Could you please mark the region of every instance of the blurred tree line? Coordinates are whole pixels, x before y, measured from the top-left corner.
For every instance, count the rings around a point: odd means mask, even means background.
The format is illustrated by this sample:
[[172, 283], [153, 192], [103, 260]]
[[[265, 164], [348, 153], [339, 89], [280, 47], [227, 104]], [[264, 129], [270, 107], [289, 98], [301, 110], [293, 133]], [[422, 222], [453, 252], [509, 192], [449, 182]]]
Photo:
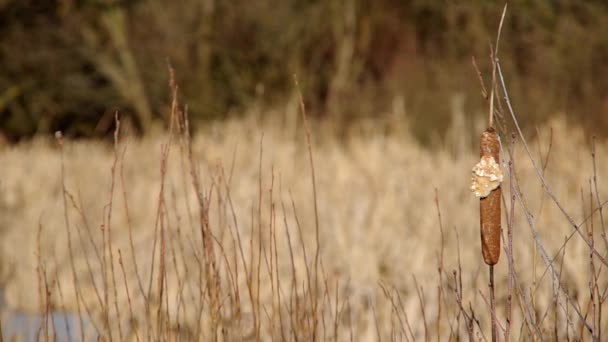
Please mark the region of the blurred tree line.
[[[194, 124], [241, 114], [253, 103], [271, 107], [282, 105], [293, 97], [293, 73], [297, 74], [311, 115], [336, 120], [341, 128], [360, 119], [376, 119], [388, 113], [396, 97], [404, 103], [407, 120], [421, 133], [449, 125], [450, 98], [454, 93], [465, 95], [465, 109], [470, 116], [484, 108], [479, 82], [470, 62], [474, 55], [484, 75], [489, 76], [489, 44], [494, 38], [503, 5], [492, 1], [354, 0], [163, 0], [0, 0], [0, 131], [10, 141], [60, 129], [73, 136], [101, 136], [111, 131], [114, 112], [118, 110], [143, 134], [157, 122], [166, 122], [169, 100], [167, 63], [172, 65]], [[608, 2], [568, 0], [538, 1], [513, 0], [503, 32], [500, 54], [515, 104], [526, 120], [537, 122], [558, 111], [566, 111], [568, 116], [598, 129], [608, 127]]]

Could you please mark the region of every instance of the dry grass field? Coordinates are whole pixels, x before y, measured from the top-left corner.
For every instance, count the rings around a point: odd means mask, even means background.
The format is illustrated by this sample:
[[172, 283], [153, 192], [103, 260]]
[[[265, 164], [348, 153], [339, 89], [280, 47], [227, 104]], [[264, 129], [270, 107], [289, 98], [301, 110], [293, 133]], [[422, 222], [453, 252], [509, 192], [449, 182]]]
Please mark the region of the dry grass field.
[[[470, 191], [471, 167], [479, 160], [474, 133], [454, 123], [444, 143], [426, 148], [405, 133], [366, 132], [338, 140], [313, 122], [311, 150], [303, 128], [292, 130], [248, 116], [243, 119], [210, 125], [190, 139], [175, 126], [173, 132], [142, 138], [119, 137], [117, 144], [44, 138], [0, 149], [0, 282], [5, 298], [0, 318], [5, 328], [14, 312], [39, 313], [43, 324], [33, 327], [39, 340], [53, 339], [54, 331], [68, 328], [77, 339], [99, 337], [103, 340], [193, 340], [206, 341], [287, 340], [426, 341], [490, 340], [491, 320], [487, 268], [480, 254], [479, 201]], [[500, 337], [508, 329], [513, 340], [593, 340], [606, 334], [605, 298], [608, 286], [604, 263], [608, 247], [600, 207], [607, 198], [608, 143], [596, 142], [559, 116], [526, 138], [537, 170], [517, 137], [512, 158], [510, 137], [502, 137], [503, 181], [503, 247], [507, 246], [508, 227], [512, 228], [514, 268], [510, 273], [505, 250], [495, 268], [496, 310]], [[68, 312], [83, 318], [68, 322], [49, 319], [56, 312]], [[507, 322], [508, 302], [512, 304], [512, 318]], [[514, 286], [509, 297], [509, 277]]]

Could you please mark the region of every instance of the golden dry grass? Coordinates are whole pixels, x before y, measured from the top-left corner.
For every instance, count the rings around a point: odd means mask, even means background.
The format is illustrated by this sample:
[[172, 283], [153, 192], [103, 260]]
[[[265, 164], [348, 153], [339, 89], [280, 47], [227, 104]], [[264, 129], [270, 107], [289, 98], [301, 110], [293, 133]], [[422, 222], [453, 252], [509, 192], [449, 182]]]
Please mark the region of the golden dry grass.
[[[0, 244], [0, 278], [10, 310], [43, 311], [48, 303], [52, 310], [78, 311], [76, 295], [80, 293], [80, 311], [94, 322], [98, 334], [120, 340], [155, 337], [164, 339], [181, 333], [183, 338], [209, 340], [213, 325], [226, 330], [223, 340], [255, 339], [256, 318], [261, 326], [256, 337], [310, 340], [311, 297], [307, 283], [314, 266], [315, 242], [315, 220], [310, 168], [303, 134], [294, 138], [279, 128], [249, 119], [210, 126], [192, 139], [193, 155], [199, 168], [202, 190], [211, 195], [209, 222], [214, 235], [221, 291], [222, 317], [214, 317], [207, 299], [200, 231], [199, 210], [187, 160], [176, 139], [171, 146], [162, 198], [161, 191], [161, 148], [170, 138], [166, 135], [120, 141], [113, 195], [111, 169], [115, 157], [112, 147], [94, 141], [64, 142], [65, 186], [72, 197], [67, 198], [73, 257], [69, 253], [63, 203], [60, 149], [55, 142], [42, 139], [12, 147], [4, 147], [0, 154]], [[454, 147], [468, 144], [457, 130], [452, 132], [444, 148], [426, 149], [407, 136], [370, 134], [341, 141], [327, 136], [313, 144], [316, 177], [321, 258], [320, 277], [318, 340], [375, 340], [467, 339], [467, 326], [457, 303], [460, 277], [462, 282], [462, 307], [478, 321], [473, 328], [477, 336], [489, 336], [490, 321], [486, 267], [481, 256], [479, 236], [479, 200], [470, 193], [470, 169], [479, 160], [476, 150], [454, 152]], [[512, 336], [527, 340], [533, 337], [590, 338], [572, 307], [557, 288], [540, 257], [519, 201], [515, 210], [514, 236], [515, 288], [513, 303]], [[590, 248], [576, 234], [565, 243], [574, 230], [547, 195], [519, 142], [515, 154], [516, 178], [542, 245], [555, 264], [561, 283], [588, 321], [606, 326], [606, 316], [591, 318], [590, 293]], [[591, 195], [593, 170], [588, 137], [575, 127], [566, 127], [565, 120], [557, 119], [539, 129], [540, 135], [529, 140], [536, 160], [546, 162], [544, 174], [559, 201], [585, 232], [592, 227], [598, 251], [608, 251], [600, 237], [601, 227], [599, 215], [585, 221], [597, 201]], [[495, 268], [498, 323], [504, 327], [507, 280], [507, 258], [503, 256]], [[608, 185], [601, 176], [608, 172], [608, 143], [597, 144], [598, 198], [608, 198]], [[165, 292], [159, 297], [143, 297], [151, 283], [151, 294], [159, 294], [157, 274], [151, 275], [150, 264], [159, 270], [160, 231], [164, 233]], [[129, 245], [127, 202], [134, 243], [134, 259]], [[595, 282], [601, 293], [608, 285], [604, 271]], [[509, 203], [508, 171], [505, 167], [504, 199]], [[118, 249], [125, 267], [126, 285], [118, 261]], [[40, 291], [46, 277], [50, 295]], [[160, 202], [162, 227], [156, 223]], [[135, 271], [136, 263], [142, 284], [141, 291]], [[503, 238], [508, 225], [503, 217]], [[124, 164], [124, 184], [119, 174]], [[299, 240], [298, 222], [305, 250]], [[73, 282], [72, 263], [78, 281]], [[300, 304], [296, 314], [289, 308]], [[107, 220], [111, 198], [111, 221]], [[290, 196], [297, 210], [297, 223]]]

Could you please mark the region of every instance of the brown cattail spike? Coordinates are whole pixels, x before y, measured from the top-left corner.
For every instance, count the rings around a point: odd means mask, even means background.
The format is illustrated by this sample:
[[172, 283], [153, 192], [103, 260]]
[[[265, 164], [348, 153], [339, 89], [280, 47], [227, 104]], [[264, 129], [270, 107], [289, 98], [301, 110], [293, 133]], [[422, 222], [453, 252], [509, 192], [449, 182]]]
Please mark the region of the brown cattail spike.
[[486, 172], [485, 179], [492, 179], [496, 181], [487, 183], [494, 184], [493, 189], [488, 189], [489, 193], [484, 197], [480, 195], [480, 223], [482, 252], [485, 263], [489, 265], [494, 265], [498, 262], [500, 254], [501, 224], [501, 190], [500, 183], [502, 180], [502, 173], [500, 170], [500, 144], [498, 135], [494, 129], [491, 127], [481, 134], [480, 147], [481, 164], [485, 160], [489, 160], [492, 165], [491, 169], [498, 172], [489, 174]]

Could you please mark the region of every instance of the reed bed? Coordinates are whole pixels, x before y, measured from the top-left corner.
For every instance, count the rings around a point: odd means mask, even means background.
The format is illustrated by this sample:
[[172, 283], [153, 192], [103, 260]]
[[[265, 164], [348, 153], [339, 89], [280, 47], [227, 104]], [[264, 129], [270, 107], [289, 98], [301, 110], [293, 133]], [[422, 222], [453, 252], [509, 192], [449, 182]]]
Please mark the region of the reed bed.
[[[181, 339], [304, 340], [386, 340], [455, 339], [490, 335], [489, 302], [479, 235], [478, 200], [469, 193], [467, 180], [477, 157], [473, 151], [455, 155], [451, 148], [453, 141], [432, 151], [403, 136], [369, 135], [344, 142], [328, 138], [311, 143], [315, 160], [319, 227], [317, 236], [310, 170], [304, 138], [287, 135], [284, 130], [250, 119], [210, 128], [190, 140], [180, 135], [118, 140], [116, 148], [101, 143], [78, 141], [39, 140], [3, 150], [1, 268], [5, 300], [2, 322], [6, 326], [9, 312], [21, 311], [52, 316], [55, 311], [81, 313], [87, 333], [114, 340]], [[607, 321], [602, 312], [607, 284], [602, 268], [606, 247], [602, 211], [608, 189], [601, 177], [607, 168], [605, 143], [591, 140], [579, 129], [558, 118], [543, 127], [527, 142], [559, 206], [552, 201], [521, 144], [513, 144], [503, 187], [504, 220], [512, 233], [513, 272], [509, 278], [508, 257], [495, 264], [497, 322], [505, 330], [507, 301], [512, 302], [511, 331], [513, 338], [599, 338]], [[43, 341], [66, 323], [48, 318], [39, 333]], [[206, 224], [210, 232], [214, 258], [205, 252], [202, 229]], [[72, 322], [71, 330], [81, 338], [78, 321]], [[576, 224], [576, 229], [560, 210], [560, 206]], [[508, 282], [512, 281], [512, 295], [508, 297]], [[314, 275], [317, 246], [320, 254]]]

